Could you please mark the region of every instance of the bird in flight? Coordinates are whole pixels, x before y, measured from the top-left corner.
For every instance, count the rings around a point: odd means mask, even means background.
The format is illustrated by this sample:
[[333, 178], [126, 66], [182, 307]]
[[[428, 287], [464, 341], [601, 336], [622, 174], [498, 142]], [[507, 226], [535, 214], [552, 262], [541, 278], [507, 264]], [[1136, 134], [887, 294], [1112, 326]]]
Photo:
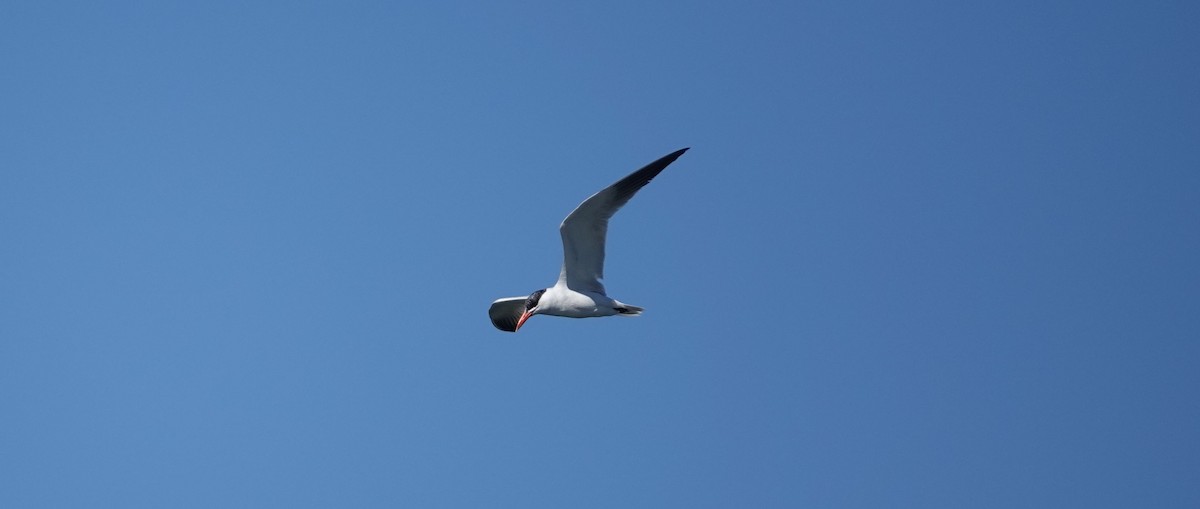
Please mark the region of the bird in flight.
[[531, 316], [540, 314], [576, 318], [598, 317], [618, 315], [635, 316], [643, 313], [643, 308], [622, 303], [608, 296], [602, 283], [606, 235], [609, 219], [643, 187], [685, 152], [689, 149], [683, 148], [659, 159], [634, 172], [586, 199], [564, 219], [559, 229], [563, 241], [564, 259], [557, 283], [552, 287], [535, 291], [527, 297], [513, 297], [498, 299], [491, 304], [489, 311], [490, 318], [495, 327], [503, 331], [516, 332]]

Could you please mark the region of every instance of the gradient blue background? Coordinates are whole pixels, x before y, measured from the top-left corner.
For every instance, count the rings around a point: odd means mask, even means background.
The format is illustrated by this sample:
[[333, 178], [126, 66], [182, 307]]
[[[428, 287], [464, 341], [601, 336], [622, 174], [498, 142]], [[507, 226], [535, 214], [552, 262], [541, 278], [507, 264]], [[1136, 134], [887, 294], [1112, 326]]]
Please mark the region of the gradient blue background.
[[[0, 7], [0, 507], [1200, 507], [1200, 12], [1195, 2], [677, 2], [540, 2], [116, 3], [36, 1]], [[516, 335], [494, 331], [485, 314], [490, 301], [552, 285], [561, 260], [557, 223], [583, 198], [647, 162], [686, 145], [692, 148], [613, 219], [606, 282], [614, 297], [648, 309], [640, 319], [535, 319]]]

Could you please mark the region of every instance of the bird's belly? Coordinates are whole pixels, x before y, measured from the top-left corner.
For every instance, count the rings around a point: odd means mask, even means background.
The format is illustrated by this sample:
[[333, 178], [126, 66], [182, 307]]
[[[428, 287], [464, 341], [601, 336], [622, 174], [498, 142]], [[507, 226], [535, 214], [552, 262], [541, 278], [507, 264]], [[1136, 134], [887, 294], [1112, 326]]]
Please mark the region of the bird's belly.
[[612, 299], [602, 296], [594, 296], [574, 291], [556, 296], [552, 305], [542, 311], [546, 314], [564, 317], [579, 318], [609, 316], [617, 314], [612, 305]]

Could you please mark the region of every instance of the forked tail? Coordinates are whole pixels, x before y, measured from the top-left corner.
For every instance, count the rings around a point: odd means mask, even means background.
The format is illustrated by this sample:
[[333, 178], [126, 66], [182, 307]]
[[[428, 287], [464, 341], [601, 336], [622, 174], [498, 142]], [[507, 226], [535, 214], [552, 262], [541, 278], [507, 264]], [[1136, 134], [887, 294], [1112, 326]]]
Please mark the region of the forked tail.
[[644, 310], [644, 308], [639, 307], [621, 303], [614, 307], [618, 314], [624, 316], [636, 316], [641, 315]]

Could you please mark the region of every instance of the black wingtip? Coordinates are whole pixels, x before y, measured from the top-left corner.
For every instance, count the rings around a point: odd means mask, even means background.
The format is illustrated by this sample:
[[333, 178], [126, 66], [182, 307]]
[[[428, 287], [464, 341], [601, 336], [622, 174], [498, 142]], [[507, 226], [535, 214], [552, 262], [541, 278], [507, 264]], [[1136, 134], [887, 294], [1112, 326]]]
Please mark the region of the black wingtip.
[[685, 147], [660, 158], [649, 166], [653, 166], [660, 165], [664, 167], [675, 161], [677, 159], [683, 154], [691, 148], [689, 147]]
[[625, 177], [612, 185], [609, 189], [615, 189], [616, 193], [611, 196], [612, 212], [625, 204], [636, 192], [647, 184], [691, 147], [678, 150], [662, 157]]
[[500, 319], [493, 318], [492, 321], [493, 325], [498, 329], [502, 331], [509, 332], [517, 332], [516, 324], [516, 320], [508, 318], [504, 318]]

